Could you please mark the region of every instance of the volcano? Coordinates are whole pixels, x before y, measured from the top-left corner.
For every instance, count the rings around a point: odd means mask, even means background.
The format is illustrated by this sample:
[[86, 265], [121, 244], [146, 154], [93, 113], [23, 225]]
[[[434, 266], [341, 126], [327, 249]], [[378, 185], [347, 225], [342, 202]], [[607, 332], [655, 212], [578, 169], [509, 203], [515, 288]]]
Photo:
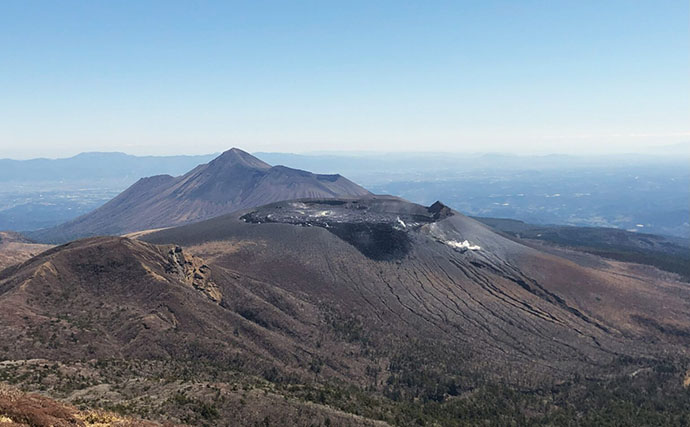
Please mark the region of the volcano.
[[98, 235], [118, 235], [147, 229], [167, 227], [195, 222], [239, 210], [278, 201], [301, 198], [325, 198], [370, 195], [368, 191], [340, 175], [323, 175], [281, 166], [272, 166], [237, 148], [232, 148], [208, 163], [200, 165], [183, 176], [160, 175], [141, 179], [116, 197], [99, 208], [76, 219], [52, 228], [29, 233], [30, 237], [40, 242], [61, 243], [79, 238]]
[[611, 363], [619, 357], [648, 357], [660, 349], [690, 344], [690, 317], [686, 308], [690, 290], [684, 284], [625, 270], [625, 265], [606, 262], [596, 257], [565, 259], [516, 243], [439, 202], [426, 207], [385, 195], [363, 198], [283, 201], [190, 225], [160, 231], [141, 237], [151, 243], [180, 245], [215, 266], [276, 285], [290, 294], [304, 296], [313, 304], [329, 307], [337, 318], [357, 319], [372, 340], [401, 350], [412, 342], [431, 342], [462, 359], [465, 367], [481, 366], [491, 359], [496, 373], [500, 369], [533, 371], [532, 376], [557, 377], [574, 369], [590, 370]]

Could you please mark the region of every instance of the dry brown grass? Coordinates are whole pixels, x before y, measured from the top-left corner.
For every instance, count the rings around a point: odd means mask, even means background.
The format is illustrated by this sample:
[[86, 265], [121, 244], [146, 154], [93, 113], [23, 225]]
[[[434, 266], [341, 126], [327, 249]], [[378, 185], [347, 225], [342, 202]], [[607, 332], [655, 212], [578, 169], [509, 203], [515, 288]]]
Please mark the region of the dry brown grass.
[[157, 228], [139, 231], [128, 233], [121, 236], [123, 237], [127, 237], [133, 239], [137, 239], [148, 234], [155, 233], [155, 232], [167, 229], [167, 228], [163, 227], [165, 228]]
[[53, 247], [52, 245], [29, 243], [20, 239], [18, 239], [14, 233], [0, 232], [0, 270], [15, 264], [21, 263], [42, 252]]
[[243, 249], [261, 246], [266, 246], [265, 242], [252, 241], [248, 240], [241, 240], [239, 241], [211, 241], [196, 245], [186, 248], [189, 252], [195, 255], [200, 256], [205, 259], [212, 261], [219, 257], [233, 254]]
[[67, 426], [116, 427], [151, 426], [159, 425], [153, 423], [124, 417], [104, 411], [82, 411], [44, 396], [26, 393], [4, 386], [0, 385], [0, 426], [62, 427]]

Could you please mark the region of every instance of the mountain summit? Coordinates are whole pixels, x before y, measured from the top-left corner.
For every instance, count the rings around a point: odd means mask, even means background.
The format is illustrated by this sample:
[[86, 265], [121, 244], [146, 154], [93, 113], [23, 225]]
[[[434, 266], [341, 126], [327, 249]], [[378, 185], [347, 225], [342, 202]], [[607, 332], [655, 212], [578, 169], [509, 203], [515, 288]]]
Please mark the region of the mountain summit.
[[246, 152], [237, 148], [231, 148], [231, 149], [223, 153], [218, 157], [209, 163], [209, 166], [214, 165], [216, 166], [221, 165], [244, 166], [248, 168], [263, 169], [270, 169], [272, 166], [266, 163]]
[[359, 197], [369, 195], [368, 191], [340, 175], [323, 175], [281, 166], [272, 166], [237, 148], [232, 148], [210, 162], [198, 166], [183, 176], [160, 175], [141, 179], [103, 206], [87, 214], [61, 225], [31, 233], [32, 237], [41, 241], [62, 242], [88, 236], [110, 234], [120, 234], [149, 229], [185, 224], [244, 209], [284, 200], [303, 198]]

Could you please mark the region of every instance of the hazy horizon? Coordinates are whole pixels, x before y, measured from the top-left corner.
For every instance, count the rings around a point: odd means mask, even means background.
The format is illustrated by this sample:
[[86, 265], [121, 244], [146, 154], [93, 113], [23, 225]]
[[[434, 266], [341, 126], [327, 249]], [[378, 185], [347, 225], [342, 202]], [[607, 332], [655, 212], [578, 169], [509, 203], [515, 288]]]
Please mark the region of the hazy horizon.
[[406, 150], [336, 150], [298, 151], [262, 150], [252, 150], [242, 146], [229, 146], [215, 151], [177, 152], [162, 153], [158, 152], [144, 152], [138, 153], [137, 150], [127, 151], [91, 149], [76, 152], [58, 153], [51, 155], [3, 156], [0, 150], [0, 160], [13, 160], [22, 161], [27, 160], [46, 159], [53, 160], [66, 159], [85, 154], [120, 154], [138, 157], [149, 157], [202, 156], [217, 155], [232, 148], [237, 148], [255, 155], [262, 154], [275, 154], [309, 156], [339, 156], [346, 157], [350, 156], [409, 155], [447, 155], [465, 157], [493, 155], [523, 157], [535, 157], [564, 156], [588, 158], [599, 158], [629, 156], [649, 156], [662, 157], [682, 155], [690, 155], [690, 141], [658, 147], [649, 147], [643, 148], [638, 151], [627, 151], [600, 153], [581, 153], [548, 151], [538, 152], [492, 151], [478, 151]]

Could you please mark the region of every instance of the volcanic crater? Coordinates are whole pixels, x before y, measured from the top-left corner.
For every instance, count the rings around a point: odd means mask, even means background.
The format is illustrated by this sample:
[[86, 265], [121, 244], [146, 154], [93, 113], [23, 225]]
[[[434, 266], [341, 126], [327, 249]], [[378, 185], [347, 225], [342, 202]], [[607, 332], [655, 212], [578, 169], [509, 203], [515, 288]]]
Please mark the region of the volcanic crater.
[[322, 227], [352, 245], [368, 258], [379, 261], [390, 261], [402, 259], [410, 252], [412, 245], [410, 232], [416, 232], [424, 225], [433, 223], [453, 215], [452, 210], [438, 201], [425, 209], [415, 205], [416, 209], [410, 210], [408, 205], [399, 205], [408, 208], [399, 212], [390, 212], [391, 201], [382, 202], [379, 198], [354, 200], [305, 200], [281, 202], [264, 206], [243, 215], [239, 218], [244, 222], [257, 224], [266, 223], [281, 223], [307, 227]]

